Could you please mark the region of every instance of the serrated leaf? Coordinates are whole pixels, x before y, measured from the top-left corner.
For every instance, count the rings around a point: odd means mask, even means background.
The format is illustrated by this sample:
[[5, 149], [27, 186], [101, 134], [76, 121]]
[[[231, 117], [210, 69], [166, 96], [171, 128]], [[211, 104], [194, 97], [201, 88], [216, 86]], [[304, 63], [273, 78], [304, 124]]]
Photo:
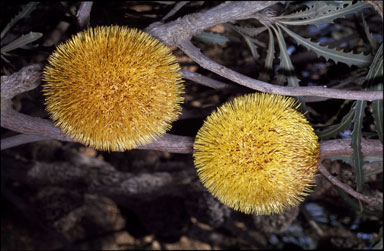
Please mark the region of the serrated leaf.
[[247, 44], [251, 51], [253, 57], [255, 61], [259, 59], [260, 56], [258, 52], [257, 51], [257, 47], [253, 41], [251, 41], [251, 39], [247, 36], [245, 35], [243, 36]]
[[363, 155], [361, 149], [362, 126], [363, 119], [365, 115], [365, 108], [367, 102], [362, 100], [357, 100], [353, 107], [354, 111], [353, 125], [352, 136], [352, 145], [353, 153], [353, 165], [355, 173], [356, 185], [356, 191], [361, 192], [363, 187], [364, 179], [362, 165], [363, 167]]
[[206, 43], [221, 44], [228, 42], [230, 40], [225, 36], [219, 33], [209, 32], [204, 31], [194, 36], [194, 38]]
[[[265, 68], [267, 71], [272, 69], [273, 65], [273, 61], [275, 52], [274, 41], [274, 37], [272, 31], [268, 27], [269, 41], [267, 55], [265, 62]], [[262, 72], [260, 75], [260, 80], [267, 82], [270, 80], [270, 77], [268, 73], [266, 72]]]
[[345, 6], [347, 7], [339, 7], [335, 8], [335, 9], [323, 14], [315, 16], [312, 18], [303, 20], [285, 21], [280, 20], [279, 22], [283, 24], [292, 25], [307, 25], [311, 24], [316, 26], [322, 24], [329, 23], [333, 23], [333, 21], [337, 18], [342, 18], [349, 14], [355, 13], [371, 6], [369, 3], [363, 2], [357, 2], [357, 3], [350, 5]]
[[[349, 112], [342, 118], [341, 122], [335, 125], [330, 126], [326, 129], [322, 131], [316, 133], [318, 136], [320, 140], [325, 140], [327, 139], [336, 137], [338, 133], [347, 130], [350, 126], [350, 124], [353, 118], [354, 114], [354, 110], [351, 108]], [[352, 105], [352, 106], [353, 107], [355, 104]]]
[[361, 12], [361, 15], [363, 23], [364, 31], [369, 42], [371, 47], [371, 51], [375, 52], [377, 50], [378, 44], [376, 40], [374, 39], [372, 35], [369, 31], [369, 27], [365, 20], [363, 12]]
[[[274, 30], [277, 37], [280, 51], [280, 69], [284, 70], [288, 72], [293, 72], [294, 68], [291, 61], [289, 56], [288, 53], [285, 41], [280, 29], [278, 31], [274, 28], [272, 27], [273, 31]], [[288, 81], [288, 86], [297, 87], [299, 86], [299, 79], [295, 76], [289, 76], [287, 77]]]
[[2, 31], [0, 35], [1, 40], [4, 36], [9, 30], [11, 28], [20, 20], [26, 17], [32, 13], [32, 12], [36, 7], [39, 3], [37, 2], [33, 2], [26, 4], [18, 14], [8, 23]]
[[331, 49], [325, 46], [321, 46], [320, 43], [311, 42], [310, 39], [304, 38], [290, 30], [286, 27], [282, 25], [277, 25], [280, 27], [286, 32], [293, 38], [294, 38], [297, 43], [316, 53], [317, 56], [322, 56], [327, 60], [332, 59], [336, 63], [341, 62], [347, 64], [348, 66], [355, 65], [361, 67], [368, 65], [372, 60], [372, 55], [364, 55], [363, 53], [355, 54], [352, 52], [347, 53], [342, 51], [338, 51], [335, 49]]
[[[381, 79], [382, 81], [383, 71], [383, 44], [381, 44], [376, 54], [366, 78], [368, 80], [368, 84], [372, 90], [383, 90], [383, 84], [382, 82], [372, 86], [373, 84], [372, 82], [377, 79]], [[380, 140], [383, 144], [383, 100], [373, 100], [372, 105], [373, 115], [377, 132]]]
[[23, 35], [11, 42], [5, 46], [1, 48], [1, 54], [3, 54], [13, 50], [24, 46], [35, 41], [40, 38], [43, 34], [41, 33], [34, 32], [30, 32], [29, 34]]
[[[294, 73], [294, 68], [288, 53], [284, 38], [280, 29], [277, 26], [277, 31], [272, 25], [271, 27], [274, 31], [278, 40], [278, 42], [280, 50], [280, 70], [282, 70], [288, 72]], [[288, 75], [290, 76], [287, 76], [288, 86], [297, 87], [299, 87], [299, 80], [296, 76], [292, 75]], [[301, 96], [300, 96], [296, 98], [298, 98], [301, 104], [300, 108], [303, 112], [307, 111], [307, 108], [303, 97]], [[309, 116], [309, 112], [304, 115]]]
[[[364, 179], [362, 166], [363, 164], [363, 155], [361, 151], [362, 124], [365, 113], [365, 108], [368, 101], [358, 100], [353, 107], [355, 114], [353, 120], [352, 143], [351, 143], [354, 154], [352, 159], [356, 177], [356, 189], [359, 193], [362, 191]], [[376, 54], [374, 59], [371, 65], [368, 73], [365, 79], [368, 81], [368, 85], [371, 85], [374, 80], [382, 76], [383, 67], [382, 56], [382, 45]]]
[[294, 13], [287, 15], [279, 16], [275, 18], [278, 19], [295, 19], [297, 18], [302, 19], [306, 19], [315, 17], [324, 14], [328, 13], [330, 11], [335, 10], [337, 6], [328, 5], [326, 2], [322, 1], [311, 1], [311, 2], [304, 4], [310, 7], [304, 10], [300, 10]]
[[[383, 142], [383, 100], [376, 100], [372, 102], [373, 115], [377, 132], [379, 138], [382, 144]], [[383, 90], [383, 83], [379, 84], [377, 89], [375, 90]]]

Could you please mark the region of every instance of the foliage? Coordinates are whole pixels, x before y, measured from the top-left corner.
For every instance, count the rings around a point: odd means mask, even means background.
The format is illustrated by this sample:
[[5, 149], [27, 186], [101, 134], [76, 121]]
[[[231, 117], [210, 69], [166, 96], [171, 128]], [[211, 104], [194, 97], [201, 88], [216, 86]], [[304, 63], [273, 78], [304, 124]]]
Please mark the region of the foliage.
[[[42, 37], [42, 33], [35, 32], [31, 32], [29, 33], [21, 36], [12, 41], [6, 45], [1, 47], [1, 58], [5, 61], [9, 63], [5, 56], [9, 56], [8, 52], [20, 48], [25, 48], [25, 46], [37, 40]], [[3, 39], [7, 33], [16, 23], [22, 19], [26, 18], [29, 16], [39, 3], [35, 2], [31, 2], [31, 3], [26, 4], [23, 8], [5, 27], [2, 31], [0, 36], [2, 40]]]

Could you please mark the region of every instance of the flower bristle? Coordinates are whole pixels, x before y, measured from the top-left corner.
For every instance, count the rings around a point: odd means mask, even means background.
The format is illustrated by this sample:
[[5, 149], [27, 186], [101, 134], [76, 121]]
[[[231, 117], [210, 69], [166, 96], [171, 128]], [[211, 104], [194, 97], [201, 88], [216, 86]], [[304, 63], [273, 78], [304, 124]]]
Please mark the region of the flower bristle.
[[67, 41], [59, 45], [49, 58], [48, 63], [43, 72], [43, 80], [47, 82], [43, 87], [43, 93], [46, 98], [46, 108], [55, 124], [74, 140], [99, 150], [116, 151], [121, 151], [134, 148], [149, 143], [163, 135], [171, 127], [171, 123], [176, 120], [181, 111], [180, 105], [183, 101], [184, 88], [179, 66], [175, 58], [166, 46], [148, 34], [133, 28], [117, 26], [100, 26], [94, 28], [90, 28], [75, 35]]
[[219, 201], [236, 210], [249, 214], [267, 215], [280, 213], [287, 209], [298, 205], [311, 190], [319, 163], [320, 153], [318, 139], [313, 129], [302, 114], [296, 110], [299, 106], [295, 99], [277, 95], [261, 93], [256, 93], [239, 97], [221, 106], [207, 118], [197, 134], [194, 146], [194, 160], [198, 175], [203, 184]]

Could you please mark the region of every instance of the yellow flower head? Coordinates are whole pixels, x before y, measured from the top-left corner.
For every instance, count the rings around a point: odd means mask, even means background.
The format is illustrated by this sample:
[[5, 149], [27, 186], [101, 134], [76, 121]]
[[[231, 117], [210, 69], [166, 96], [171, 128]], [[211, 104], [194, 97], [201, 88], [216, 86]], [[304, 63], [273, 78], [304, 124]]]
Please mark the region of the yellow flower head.
[[253, 213], [264, 215], [283, 212], [285, 208], [290, 208], [299, 204], [310, 191], [319, 162], [319, 148], [318, 139], [313, 129], [302, 114], [297, 111], [298, 103], [292, 98], [277, 95], [258, 93], [243, 96], [226, 103], [220, 107], [208, 117], [198, 133], [194, 145], [194, 159], [198, 174], [205, 187], [224, 204], [245, 213]]
[[171, 126], [171, 122], [176, 120], [181, 110], [182, 96], [184, 90], [178, 63], [167, 47], [156, 39], [143, 32], [125, 27], [113, 26], [107, 27], [103, 26], [86, 30], [75, 35], [64, 43], [59, 45], [56, 50], [48, 59], [49, 65], [43, 70], [43, 80], [47, 82], [43, 87], [43, 92], [46, 97], [46, 108], [57, 125], [74, 140], [101, 150], [121, 151], [134, 148], [149, 143], [164, 134]]

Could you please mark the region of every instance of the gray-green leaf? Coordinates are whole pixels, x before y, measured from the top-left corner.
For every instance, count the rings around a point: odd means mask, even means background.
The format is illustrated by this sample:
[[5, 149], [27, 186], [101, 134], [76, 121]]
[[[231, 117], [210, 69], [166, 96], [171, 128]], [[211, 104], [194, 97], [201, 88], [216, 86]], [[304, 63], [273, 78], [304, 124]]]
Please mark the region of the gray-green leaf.
[[[338, 133], [344, 131], [349, 128], [354, 114], [354, 109], [351, 108], [349, 112], [343, 117], [340, 123], [330, 126], [326, 129], [322, 131], [316, 133], [318, 136], [320, 140], [325, 140], [327, 139], [336, 137]], [[353, 107], [355, 104], [352, 105], [352, 106]]]
[[39, 3], [37, 2], [32, 2], [27, 4], [26, 4], [18, 14], [8, 23], [2, 31], [0, 36], [1, 40], [4, 36], [9, 30], [13, 26], [20, 20], [24, 18], [29, 16]]
[[32, 32], [29, 33], [25, 35], [23, 35], [11, 42], [5, 46], [1, 48], [1, 54], [4, 54], [15, 49], [22, 47], [37, 40], [38, 39], [43, 35], [42, 33]]
[[364, 55], [363, 53], [355, 54], [352, 52], [347, 53], [342, 51], [338, 51], [335, 49], [331, 49], [325, 46], [321, 46], [320, 43], [311, 42], [310, 39], [304, 38], [290, 30], [283, 25], [278, 25], [293, 38], [294, 38], [297, 43], [316, 53], [319, 57], [322, 56], [327, 60], [332, 59], [336, 63], [341, 62], [347, 64], [348, 66], [355, 65], [359, 67], [363, 67], [367, 65], [372, 62], [372, 55]]
[[204, 31], [194, 36], [194, 38], [206, 43], [221, 44], [228, 42], [230, 40], [225, 36], [219, 33], [209, 32]]
[[[274, 37], [272, 31], [268, 27], [269, 41], [267, 55], [265, 62], [265, 67], [266, 71], [271, 70], [273, 66], [273, 61], [275, 52], [274, 41]], [[260, 74], [260, 80], [267, 82], [270, 80], [270, 77], [268, 73], [266, 72], [264, 72]]]
[[355, 110], [354, 115], [353, 121], [352, 142], [352, 148], [354, 153], [352, 158], [353, 162], [354, 172], [355, 170], [356, 187], [357, 192], [361, 192], [363, 187], [364, 179], [362, 165], [363, 167], [363, 155], [361, 149], [362, 126], [362, 122], [365, 115], [365, 108], [367, 102], [362, 100], [357, 100], [353, 108]]
[[256, 44], [250, 39], [251, 38], [245, 35], [243, 35], [244, 38], [247, 44], [251, 51], [252, 55], [254, 59], [254, 60], [258, 60], [260, 56], [257, 50], [257, 48]]
[[[271, 27], [274, 31], [277, 37], [280, 50], [280, 69], [284, 71], [286, 71], [293, 74], [294, 72], [294, 67], [289, 56], [284, 38], [280, 29], [277, 26], [277, 31], [272, 25]], [[299, 87], [299, 79], [295, 76], [290, 74], [287, 78], [288, 82], [288, 86], [297, 87]], [[307, 111], [306, 105], [303, 97], [301, 96], [300, 96], [296, 98], [298, 98], [301, 104], [300, 108], [303, 112]], [[307, 117], [309, 113], [306, 113]]]
[[312, 2], [306, 4], [309, 8], [302, 10], [296, 12], [288, 15], [285, 15], [276, 17], [276, 19], [304, 19], [313, 18], [327, 13], [330, 11], [334, 10], [338, 7], [333, 5], [328, 5], [326, 2], [322, 1], [310, 1]]
[[316, 26], [322, 24], [329, 23], [333, 23], [333, 21], [337, 18], [342, 18], [349, 14], [355, 13], [371, 6], [369, 3], [363, 2], [357, 2], [357, 3], [350, 5], [345, 6], [347, 7], [339, 7], [335, 8], [332, 10], [323, 14], [317, 15], [316, 15], [312, 18], [303, 20], [285, 21], [280, 20], [279, 22], [284, 24], [291, 25], [307, 25], [311, 24]]
[[[372, 82], [377, 79], [381, 79], [382, 81], [383, 73], [383, 42], [376, 53], [376, 54], [369, 71], [366, 78], [369, 81], [368, 84], [372, 90], [383, 90], [383, 84], [382, 82], [375, 85], [374, 86]], [[375, 121], [376, 129], [380, 140], [383, 144], [383, 100], [374, 100], [372, 103], [373, 116]]]

